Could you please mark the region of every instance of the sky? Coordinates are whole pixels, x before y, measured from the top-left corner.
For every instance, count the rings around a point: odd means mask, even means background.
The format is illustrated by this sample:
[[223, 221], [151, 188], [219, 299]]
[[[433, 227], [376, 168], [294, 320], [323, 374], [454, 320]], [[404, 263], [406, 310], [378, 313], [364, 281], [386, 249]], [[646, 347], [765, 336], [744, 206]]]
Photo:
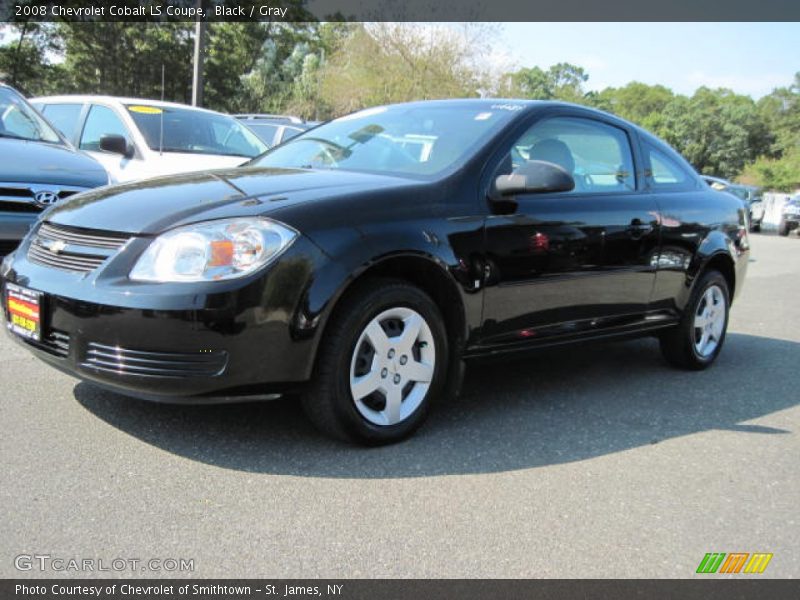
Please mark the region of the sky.
[[546, 67], [559, 62], [567, 62], [583, 67], [590, 77], [585, 87], [591, 90], [599, 90], [608, 86], [619, 87], [633, 80], [649, 84], [663, 84], [678, 93], [691, 95], [699, 86], [725, 87], [757, 99], [771, 92], [774, 88], [790, 85], [796, 72], [800, 71], [800, 23], [506, 23], [501, 26], [501, 36], [494, 48], [496, 58], [519, 67]]

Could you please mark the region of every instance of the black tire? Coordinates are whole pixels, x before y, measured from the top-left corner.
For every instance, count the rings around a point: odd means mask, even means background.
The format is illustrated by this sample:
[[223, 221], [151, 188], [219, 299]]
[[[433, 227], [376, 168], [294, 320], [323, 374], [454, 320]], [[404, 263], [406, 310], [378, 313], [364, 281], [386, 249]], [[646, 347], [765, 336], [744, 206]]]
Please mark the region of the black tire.
[[[660, 344], [662, 352], [667, 361], [677, 367], [693, 370], [702, 370], [712, 365], [722, 349], [726, 336], [730, 305], [730, 294], [727, 282], [723, 275], [715, 270], [709, 270], [703, 274], [695, 286], [680, 322], [679, 325], [661, 334], [660, 339]], [[697, 346], [697, 338], [698, 330], [695, 326], [695, 317], [706, 302], [705, 295], [714, 285], [718, 288], [724, 301], [724, 318], [721, 335], [716, 341], [716, 345], [713, 350], [706, 354], [699, 352]], [[721, 309], [717, 308], [714, 313]]]
[[781, 220], [778, 226], [778, 234], [781, 236], [785, 237], [789, 235], [789, 231], [790, 231], [788, 224], [785, 220]]
[[761, 230], [761, 224], [762, 223], [758, 222], [751, 225], [751, 232], [760, 232]]
[[[431, 298], [420, 289], [401, 280], [387, 279], [375, 279], [359, 285], [342, 299], [325, 331], [320, 346], [314, 376], [303, 396], [303, 407], [309, 418], [319, 430], [328, 435], [345, 441], [374, 446], [395, 443], [411, 435], [424, 421], [430, 405], [445, 389], [449, 364], [448, 338], [440, 311]], [[390, 425], [375, 424], [365, 417], [357, 406], [350, 387], [351, 367], [358, 342], [368, 325], [382, 313], [396, 308], [413, 310], [421, 316], [432, 334], [435, 357], [433, 372], [428, 389], [418, 407], [401, 421]]]

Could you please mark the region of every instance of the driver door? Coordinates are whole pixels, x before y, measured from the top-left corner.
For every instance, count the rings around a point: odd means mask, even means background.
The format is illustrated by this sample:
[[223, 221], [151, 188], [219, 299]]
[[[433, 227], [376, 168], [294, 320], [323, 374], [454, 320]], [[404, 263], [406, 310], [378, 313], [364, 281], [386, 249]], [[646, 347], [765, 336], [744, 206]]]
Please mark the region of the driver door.
[[482, 343], [486, 345], [530, 342], [556, 337], [589, 333], [618, 324], [620, 320], [640, 318], [647, 310], [655, 277], [654, 256], [658, 249], [657, 211], [655, 202], [637, 182], [631, 133], [616, 124], [582, 116], [556, 116], [538, 121], [510, 144], [492, 178], [509, 172], [525, 160], [542, 160], [558, 164], [574, 177], [576, 187], [570, 192], [519, 195], [501, 203], [489, 203], [491, 213], [486, 222], [486, 261]]

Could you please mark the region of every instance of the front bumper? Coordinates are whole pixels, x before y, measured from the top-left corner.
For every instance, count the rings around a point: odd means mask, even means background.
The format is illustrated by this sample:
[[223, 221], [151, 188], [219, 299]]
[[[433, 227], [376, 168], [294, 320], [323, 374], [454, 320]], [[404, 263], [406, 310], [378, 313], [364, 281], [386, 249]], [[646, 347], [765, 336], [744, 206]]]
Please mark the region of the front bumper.
[[783, 215], [782, 220], [786, 223], [789, 228], [797, 228], [800, 223], [800, 215], [793, 214], [791, 215]]
[[315, 245], [300, 237], [291, 248], [264, 273], [245, 281], [216, 282], [212, 284], [138, 284], [115, 275], [116, 267], [126, 272], [124, 250], [96, 274], [71, 274], [35, 263], [26, 258], [27, 242], [5, 264], [0, 276], [4, 325], [7, 330], [6, 287], [10, 283], [42, 292], [41, 308], [42, 338], [38, 343], [8, 332], [22, 346], [60, 370], [126, 395], [166, 402], [221, 402], [253, 397], [268, 397], [294, 390], [311, 376], [316, 341], [303, 327], [310, 322], [303, 310], [307, 281], [321, 255]]

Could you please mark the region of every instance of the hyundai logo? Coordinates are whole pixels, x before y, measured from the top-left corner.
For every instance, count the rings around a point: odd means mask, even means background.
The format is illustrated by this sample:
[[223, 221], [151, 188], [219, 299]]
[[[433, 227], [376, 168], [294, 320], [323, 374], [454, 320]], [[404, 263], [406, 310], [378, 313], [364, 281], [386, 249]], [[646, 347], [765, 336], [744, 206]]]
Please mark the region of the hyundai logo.
[[51, 205], [55, 203], [59, 200], [59, 196], [56, 192], [48, 191], [40, 191], [34, 194], [34, 199], [37, 204], [41, 206], [47, 206]]

